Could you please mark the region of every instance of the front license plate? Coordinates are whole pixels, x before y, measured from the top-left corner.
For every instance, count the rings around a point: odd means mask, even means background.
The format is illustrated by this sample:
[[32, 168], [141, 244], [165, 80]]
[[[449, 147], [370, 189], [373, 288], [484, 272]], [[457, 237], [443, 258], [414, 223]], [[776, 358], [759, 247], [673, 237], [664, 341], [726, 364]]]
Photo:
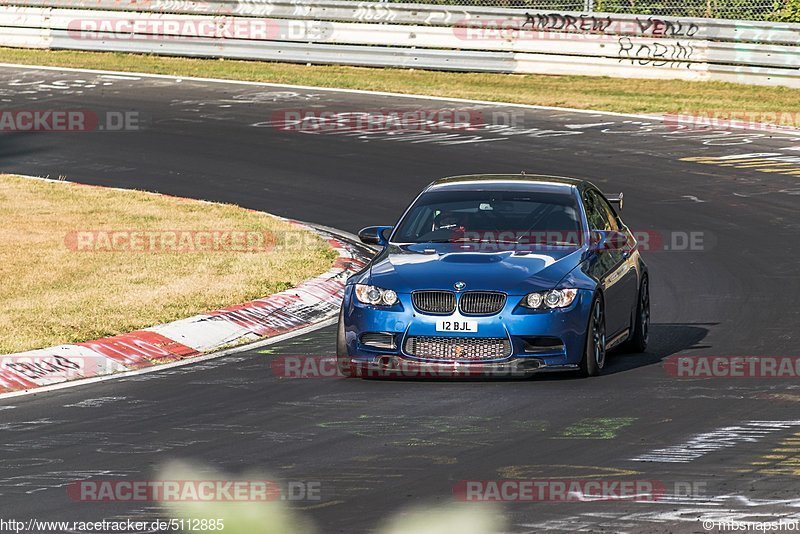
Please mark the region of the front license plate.
[[467, 332], [474, 333], [478, 332], [478, 325], [477, 321], [444, 320], [438, 320], [436, 324], [436, 330], [440, 332]]

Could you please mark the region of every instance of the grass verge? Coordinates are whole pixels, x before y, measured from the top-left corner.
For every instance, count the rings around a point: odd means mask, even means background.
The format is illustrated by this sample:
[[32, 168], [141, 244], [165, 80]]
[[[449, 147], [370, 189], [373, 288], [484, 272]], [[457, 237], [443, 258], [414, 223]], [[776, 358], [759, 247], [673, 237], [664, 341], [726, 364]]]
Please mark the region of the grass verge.
[[86, 340], [127, 332], [272, 294], [294, 286], [329, 269], [336, 254], [322, 239], [274, 217], [235, 206], [175, 198], [138, 191], [118, 190], [0, 175], [0, 273], [0, 341], [0, 354]]
[[791, 88], [754, 86], [717, 82], [695, 82], [571, 76], [516, 75], [366, 68], [335, 66], [313, 66], [249, 61], [183, 58], [117, 53], [36, 50], [0, 48], [0, 62], [202, 77], [406, 93], [527, 104], [601, 110], [628, 113], [652, 113], [698, 111], [755, 112], [779, 113], [778, 123], [797, 126], [789, 113], [800, 112], [800, 91]]

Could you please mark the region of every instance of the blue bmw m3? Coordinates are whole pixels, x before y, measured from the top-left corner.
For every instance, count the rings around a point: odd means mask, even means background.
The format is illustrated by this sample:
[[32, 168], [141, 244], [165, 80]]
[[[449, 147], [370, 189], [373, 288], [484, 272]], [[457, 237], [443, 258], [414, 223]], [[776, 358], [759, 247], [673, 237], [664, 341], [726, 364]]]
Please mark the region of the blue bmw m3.
[[373, 260], [347, 282], [338, 324], [337, 359], [340, 370], [347, 374], [380, 376], [381, 371], [410, 370], [461, 375], [523, 375], [551, 371], [576, 371], [588, 377], [603, 372], [607, 351], [621, 344], [633, 353], [646, 350], [650, 313], [648, 273], [634, 237], [619, 216], [623, 202], [622, 194], [607, 196], [586, 180], [524, 174], [456, 176], [432, 182], [412, 203], [395, 226], [371, 226], [358, 232], [363, 242], [383, 247]]

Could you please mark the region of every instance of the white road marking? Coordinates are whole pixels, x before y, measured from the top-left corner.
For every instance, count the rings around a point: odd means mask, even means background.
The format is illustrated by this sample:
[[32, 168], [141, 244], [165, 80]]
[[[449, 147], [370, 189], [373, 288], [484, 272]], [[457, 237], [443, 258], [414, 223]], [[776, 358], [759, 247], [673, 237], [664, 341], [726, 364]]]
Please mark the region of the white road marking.
[[117, 74], [111, 75], [106, 74], [99, 77], [103, 78], [117, 80], [128, 80], [137, 81], [141, 79], [141, 78], [137, 76], [115, 75]]
[[581, 129], [599, 127], [603, 126], [607, 126], [617, 124], [613, 122], [601, 122], [603, 123], [583, 124], [565, 124], [566, 127], [572, 129]]
[[118, 397], [113, 396], [109, 397], [102, 397], [86, 399], [72, 404], [67, 404], [63, 407], [73, 407], [84, 408], [99, 407], [109, 403], [127, 399], [127, 397]]
[[734, 426], [720, 428], [713, 431], [696, 435], [684, 442], [670, 447], [658, 449], [631, 459], [631, 461], [665, 463], [687, 463], [702, 457], [710, 453], [735, 446], [742, 443], [755, 443], [768, 435], [782, 430], [786, 430], [800, 425], [800, 420], [792, 421], [753, 421]]
[[[244, 85], [256, 87], [276, 87], [294, 90], [308, 90], [391, 97], [396, 98], [419, 99], [437, 101], [512, 107], [524, 109], [555, 111], [588, 115], [632, 118], [636, 118], [659, 122], [663, 120], [663, 116], [612, 112], [606, 111], [511, 103], [493, 101], [477, 100], [416, 94], [408, 94], [378, 91], [298, 85], [198, 77], [178, 77], [169, 75], [132, 72], [101, 70], [6, 63], [0, 63], [0, 68], [7, 68], [61, 72], [89, 73], [98, 75], [117, 76], [136, 76], [142, 78], [169, 80], [179, 83], [185, 80], [198, 82], [211, 83]], [[754, 127], [746, 125], [730, 125], [731, 128], [760, 131], [764, 128]], [[800, 128], [781, 132], [789, 135], [800, 136]], [[683, 122], [679, 116], [675, 122]]]

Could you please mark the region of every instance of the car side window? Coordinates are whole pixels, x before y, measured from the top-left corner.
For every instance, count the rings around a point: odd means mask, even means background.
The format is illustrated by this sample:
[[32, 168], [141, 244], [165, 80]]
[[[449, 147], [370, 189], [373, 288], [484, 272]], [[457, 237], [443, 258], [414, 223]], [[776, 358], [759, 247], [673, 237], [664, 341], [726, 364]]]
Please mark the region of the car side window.
[[592, 191], [584, 193], [584, 203], [587, 219], [590, 230], [605, 230], [607, 225], [605, 215], [601, 208], [598, 206], [596, 197], [592, 195]]
[[592, 199], [592, 203], [602, 221], [600, 226], [596, 228], [610, 231], [620, 231], [620, 226], [613, 210], [606, 200], [598, 193], [592, 190], [588, 192], [588, 196]]
[[616, 214], [608, 201], [604, 197], [600, 197], [600, 202], [606, 212], [611, 229], [617, 231], [622, 231], [622, 226]]

